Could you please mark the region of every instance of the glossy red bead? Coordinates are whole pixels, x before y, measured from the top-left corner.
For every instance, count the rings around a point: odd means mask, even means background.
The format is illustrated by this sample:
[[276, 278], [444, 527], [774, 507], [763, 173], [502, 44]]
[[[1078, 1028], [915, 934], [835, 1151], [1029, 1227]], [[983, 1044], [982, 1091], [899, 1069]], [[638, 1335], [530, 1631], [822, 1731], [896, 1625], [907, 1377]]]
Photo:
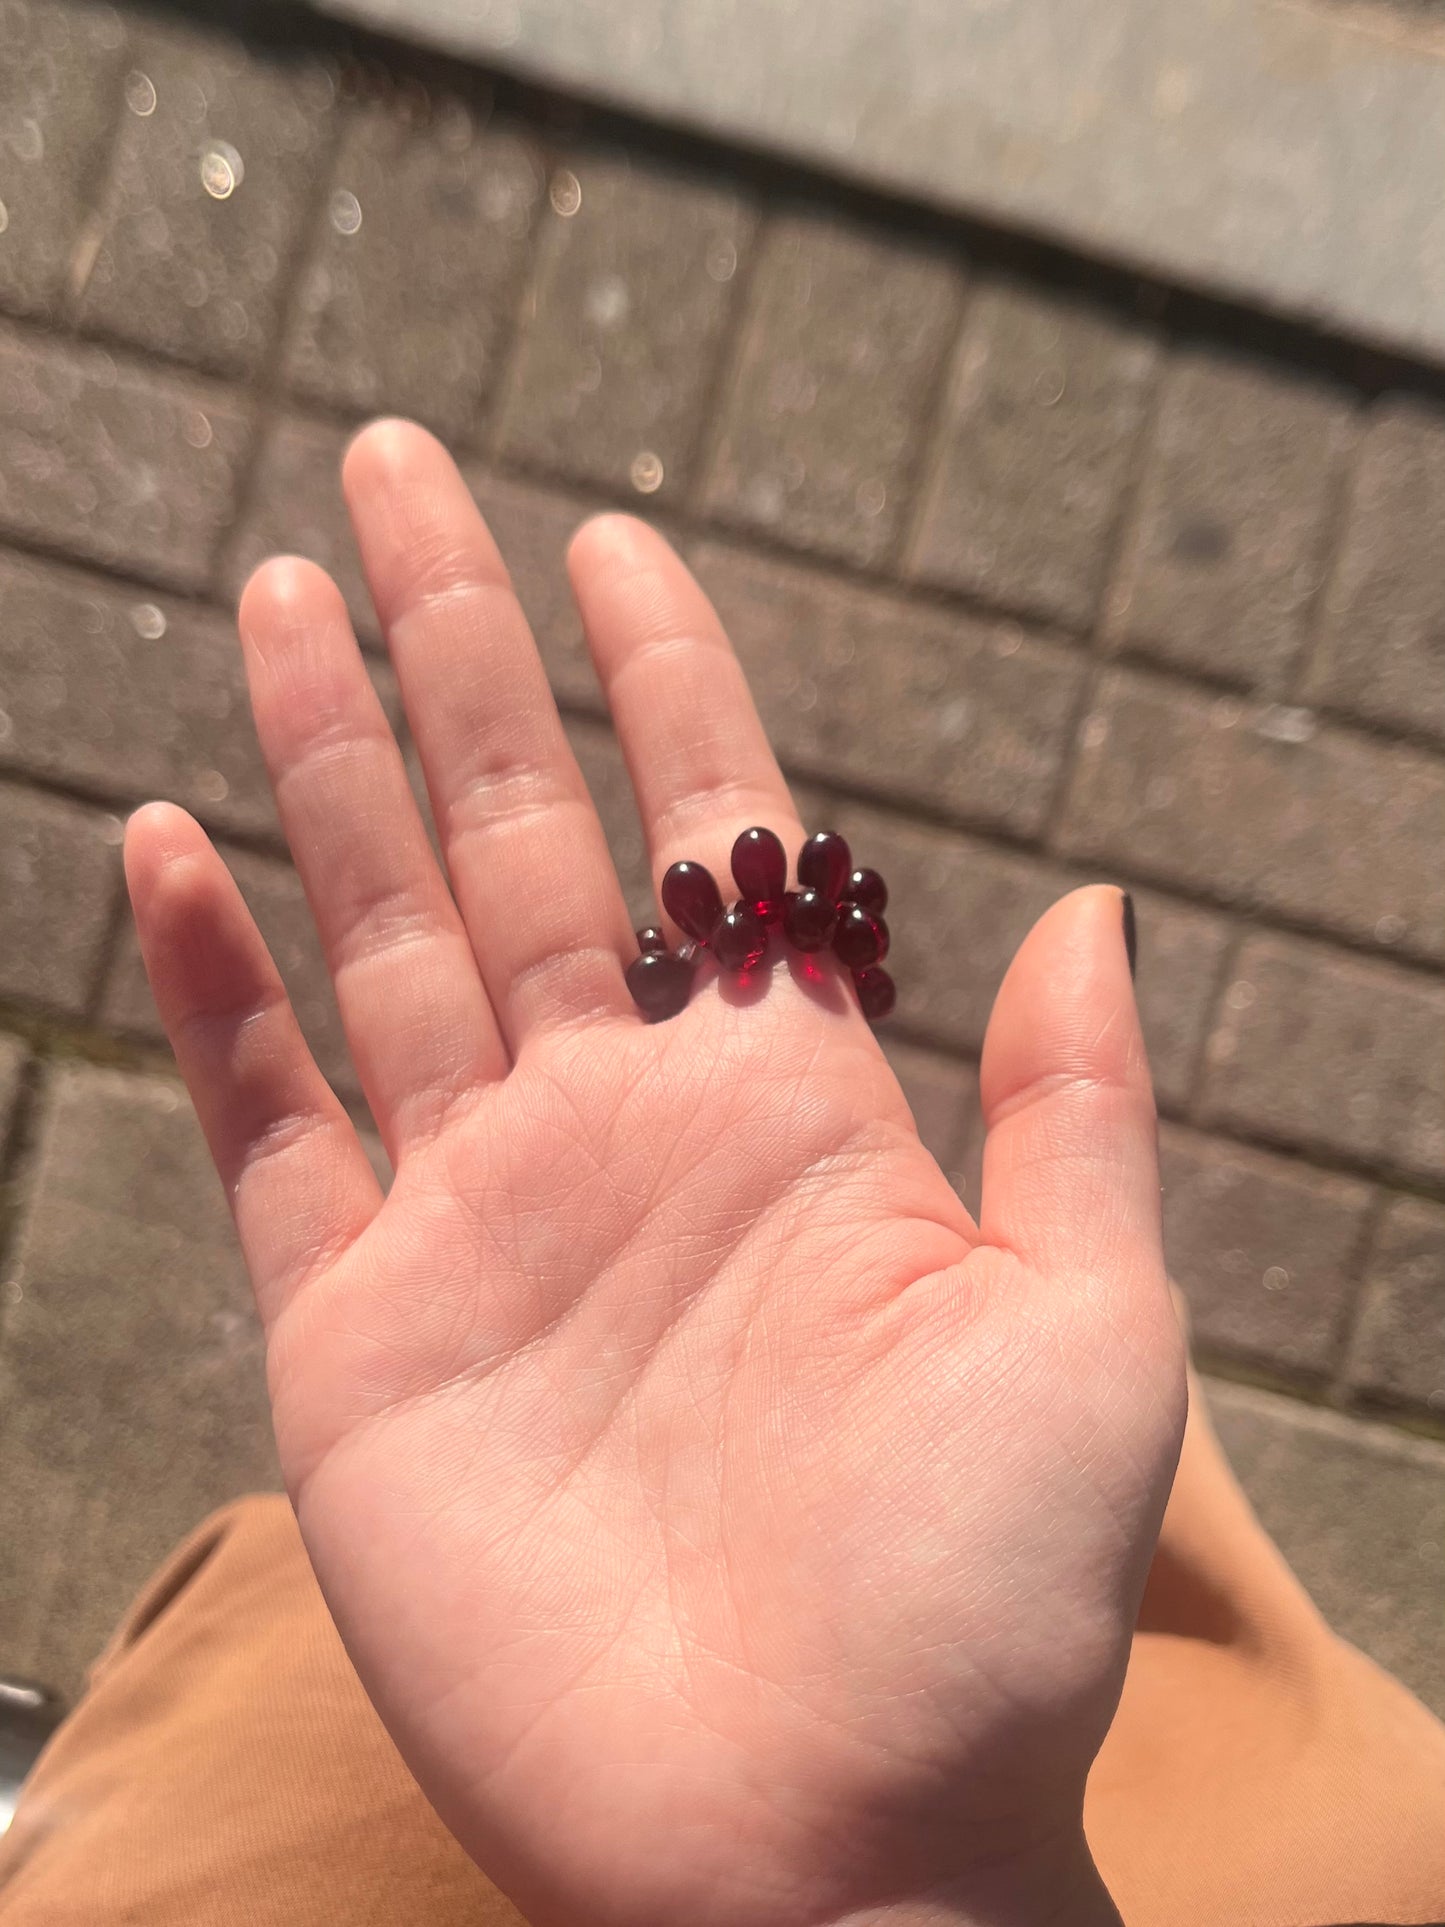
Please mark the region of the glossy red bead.
[[853, 980], [863, 1014], [872, 1023], [877, 1023], [889, 1015], [896, 1003], [896, 988], [889, 972], [879, 967], [870, 967], [855, 973]]
[[723, 903], [718, 886], [708, 870], [698, 863], [685, 860], [672, 864], [663, 877], [660, 894], [664, 909], [687, 935], [701, 941], [707, 941], [723, 912]]
[[734, 843], [731, 855], [732, 872], [740, 898], [754, 905], [780, 902], [786, 890], [787, 860], [783, 844], [774, 832], [764, 827], [753, 827], [741, 833]]
[[831, 898], [816, 890], [805, 890], [789, 894], [785, 901], [783, 927], [786, 938], [799, 952], [810, 953], [824, 950], [832, 940], [838, 919], [837, 906]]
[[883, 878], [877, 871], [866, 867], [853, 869], [843, 892], [846, 899], [858, 904], [872, 916], [880, 917], [886, 908], [888, 900], [888, 890]]
[[859, 971], [878, 963], [886, 953], [888, 946], [887, 926], [856, 904], [846, 903], [841, 910], [833, 940], [834, 952], [850, 970]]
[[649, 951], [634, 959], [625, 972], [627, 987], [639, 1009], [652, 1021], [660, 1021], [678, 1014], [688, 1003], [693, 979], [693, 966], [680, 957], [664, 951]]
[[797, 871], [800, 889], [820, 892], [836, 904], [841, 898], [852, 867], [851, 854], [846, 840], [837, 832], [823, 831], [808, 838], [799, 853]]
[[635, 931], [639, 951], [644, 954], [666, 951], [669, 947], [665, 933], [657, 926], [648, 926]]
[[764, 923], [750, 904], [738, 902], [723, 914], [710, 936], [709, 947], [719, 967], [727, 970], [740, 971], [750, 968], [761, 960], [767, 948], [767, 931]]

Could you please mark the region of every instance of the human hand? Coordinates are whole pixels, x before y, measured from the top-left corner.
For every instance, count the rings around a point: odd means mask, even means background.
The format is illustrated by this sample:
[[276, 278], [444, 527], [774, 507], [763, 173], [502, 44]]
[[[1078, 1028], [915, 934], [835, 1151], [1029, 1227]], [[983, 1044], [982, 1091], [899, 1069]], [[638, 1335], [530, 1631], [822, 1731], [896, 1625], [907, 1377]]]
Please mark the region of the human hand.
[[[988, 1142], [977, 1226], [918, 1139], [900, 1089], [843, 979], [794, 957], [752, 994], [705, 974], [679, 1017], [648, 1027], [623, 987], [632, 938], [604, 842], [498, 554], [448, 457], [421, 429], [383, 422], [357, 439], [344, 467], [352, 518], [425, 771], [456, 902], [440, 874], [335, 587], [309, 563], [275, 560], [250, 582], [239, 612], [254, 711], [283, 821], [319, 927], [360, 1077], [397, 1172], [384, 1202], [355, 1132], [310, 1058], [261, 940], [221, 862], [192, 820], [164, 804], [138, 811], [126, 840], [129, 882], [153, 989], [234, 1209], [265, 1326], [277, 1443], [307, 1548], [357, 1670], [415, 1776], [459, 1839], [537, 1925], [744, 1927], [847, 1921], [1074, 1922], [1115, 1919], [1082, 1843], [1082, 1785], [1112, 1715], [1184, 1420], [1183, 1352], [1161, 1265], [1153, 1105], [1114, 888], [1082, 889], [1051, 909], [1023, 945], [999, 994], [981, 1065]], [[762, 822], [795, 850], [803, 833], [715, 614], [664, 541], [628, 517], [602, 517], [579, 533], [568, 566], [647, 826], [655, 875], [685, 854], [724, 876], [734, 835]]]

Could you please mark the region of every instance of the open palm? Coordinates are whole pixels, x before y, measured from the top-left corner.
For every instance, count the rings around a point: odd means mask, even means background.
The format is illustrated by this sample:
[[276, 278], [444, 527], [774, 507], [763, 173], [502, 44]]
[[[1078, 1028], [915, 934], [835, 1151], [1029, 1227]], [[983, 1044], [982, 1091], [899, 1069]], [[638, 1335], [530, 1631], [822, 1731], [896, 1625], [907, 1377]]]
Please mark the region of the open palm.
[[[680, 1017], [644, 1025], [622, 982], [632, 945], [616, 876], [502, 563], [449, 458], [422, 430], [387, 422], [353, 444], [344, 478], [364, 562], [422, 757], [451, 885], [442, 879], [334, 585], [304, 562], [271, 562], [248, 587], [240, 617], [257, 725], [364, 1086], [397, 1172], [384, 1202], [353, 1129], [307, 1054], [268, 955], [218, 857], [182, 812], [154, 804], [132, 820], [126, 856], [155, 993], [234, 1207], [266, 1327], [278, 1446], [311, 1558], [362, 1679], [420, 1783], [466, 1847], [535, 1921], [766, 1927], [883, 1917], [1000, 1922], [1111, 1918], [1081, 1842], [1082, 1782], [1112, 1713], [1183, 1418], [1182, 1356], [1160, 1262], [1152, 1102], [1114, 889], [1080, 890], [1042, 919], [1000, 991], [983, 1062], [988, 1139], [981, 1221], [975, 1225], [929, 1155], [842, 974], [795, 958], [740, 984], [705, 971]], [[663, 540], [629, 518], [604, 517], [573, 543], [572, 579], [647, 825], [655, 874], [684, 854], [723, 872], [736, 833], [765, 823], [795, 849], [803, 834], [715, 614]]]

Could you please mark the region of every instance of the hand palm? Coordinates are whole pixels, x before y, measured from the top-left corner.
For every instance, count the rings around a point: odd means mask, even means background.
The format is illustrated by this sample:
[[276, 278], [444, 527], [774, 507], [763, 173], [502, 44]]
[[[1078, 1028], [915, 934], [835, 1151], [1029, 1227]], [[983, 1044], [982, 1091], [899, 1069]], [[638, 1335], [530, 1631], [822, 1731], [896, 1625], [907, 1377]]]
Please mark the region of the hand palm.
[[[400, 900], [359, 840], [308, 860], [307, 848], [348, 799], [288, 746], [364, 700], [339, 648], [316, 646], [330, 700], [295, 701], [298, 638], [336, 632], [321, 584], [293, 579], [247, 636], [259, 723], [367, 1084], [399, 1165], [385, 1204], [365, 1195], [349, 1133], [302, 1065], [249, 930], [193, 830], [159, 814], [133, 838], [132, 882], [156, 989], [233, 1195], [267, 1319], [278, 1443], [312, 1558], [360, 1672], [409, 1762], [461, 1838], [537, 1918], [778, 1922], [834, 1918], [970, 1882], [980, 1869], [1073, 1845], [1083, 1778], [1110, 1716], [1178, 1426], [1178, 1360], [1149, 1212], [1148, 1107], [1113, 892], [1082, 892], [1040, 925], [1001, 996], [983, 1076], [993, 1130], [982, 1235], [918, 1140], [897, 1084], [842, 985], [821, 971], [780, 967], [753, 990], [705, 981], [681, 1017], [650, 1028], [588, 986], [617, 974], [616, 949], [516, 929], [518, 951], [469, 1003], [448, 979], [446, 912]], [[387, 488], [352, 487], [359, 533], [425, 753], [425, 702], [391, 571], [419, 567], [375, 525]], [[442, 742], [427, 765], [463, 914], [481, 924], [466, 866], [475, 837]], [[443, 516], [461, 516], [435, 448], [409, 430], [404, 459], [432, 465]], [[723, 714], [755, 766], [714, 789], [767, 790], [746, 726]], [[488, 826], [531, 822], [488, 772]], [[417, 1008], [391, 1043], [373, 1030], [405, 984]], [[578, 583], [605, 673], [611, 612]], [[563, 900], [557, 931], [591, 913]]]

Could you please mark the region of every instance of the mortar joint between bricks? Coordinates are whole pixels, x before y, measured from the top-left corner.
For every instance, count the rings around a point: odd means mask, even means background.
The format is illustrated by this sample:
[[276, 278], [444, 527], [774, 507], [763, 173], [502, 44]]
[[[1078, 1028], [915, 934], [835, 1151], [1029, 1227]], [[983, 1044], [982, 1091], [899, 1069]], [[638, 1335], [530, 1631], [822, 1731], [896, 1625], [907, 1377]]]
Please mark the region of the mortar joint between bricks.
[[1351, 1382], [1358, 1360], [1359, 1343], [1370, 1296], [1370, 1268], [1386, 1216], [1397, 1194], [1390, 1187], [1381, 1187], [1366, 1215], [1350, 1265], [1351, 1292], [1339, 1337], [1336, 1367], [1327, 1387], [1326, 1402], [1336, 1409], [1347, 1410], [1358, 1406], [1361, 1401]]
[[953, 258], [960, 278], [951, 333], [942, 347], [921, 408], [922, 430], [916, 435], [917, 451], [907, 466], [903, 490], [904, 507], [892, 539], [880, 561], [881, 571], [905, 581], [928, 501], [937, 484], [949, 443], [950, 427], [949, 412], [966, 343], [976, 283], [970, 275], [968, 258], [960, 247]]
[[117, 51], [110, 83], [110, 110], [104, 138], [96, 143], [89, 180], [83, 184], [79, 197], [81, 213], [67, 247], [63, 280], [57, 292], [56, 318], [64, 332], [79, 339], [78, 315], [100, 245], [106, 193], [117, 164], [126, 111], [125, 91], [131, 47], [124, 38]]
[[[31, 1047], [0, 1142], [0, 1284], [9, 1280], [14, 1253], [25, 1214], [25, 1200], [42, 1118], [47, 1067], [44, 1057]], [[0, 1297], [0, 1352], [3, 1348], [7, 1303]]]
[[546, 235], [551, 221], [559, 218], [551, 206], [550, 187], [554, 174], [575, 149], [575, 132], [565, 139], [534, 121], [528, 129], [542, 176], [536, 211], [527, 235], [523, 257], [519, 265], [504, 334], [497, 351], [496, 370], [462, 444], [464, 453], [484, 459], [495, 470], [499, 461], [506, 417], [520, 381], [527, 322], [537, 300], [546, 262]]
[[1151, 475], [1159, 427], [1175, 359], [1174, 347], [1158, 324], [1141, 330], [1153, 351], [1143, 384], [1141, 404], [1132, 431], [1113, 517], [1101, 547], [1101, 557], [1093, 608], [1088, 626], [1089, 647], [1098, 658], [1108, 657], [1113, 605], [1122, 574], [1139, 533], [1146, 487]]
[[726, 320], [719, 333], [712, 368], [699, 396], [697, 425], [689, 448], [678, 506], [691, 528], [700, 533], [717, 527], [705, 517], [703, 506], [711, 473], [718, 458], [732, 399], [741, 380], [756, 286], [771, 232], [779, 217], [773, 205], [755, 194], [750, 200], [754, 215], [748, 241], [730, 286]]
[[1365, 447], [1365, 427], [1371, 410], [1356, 393], [1352, 400], [1350, 430], [1336, 454], [1326, 507], [1318, 534], [1317, 570], [1299, 640], [1290, 660], [1279, 667], [1280, 700], [1298, 703], [1323, 643], [1332, 592], [1338, 578], [1355, 504], [1359, 475]]
[[1168, 354], [1159, 328], [1146, 330], [1154, 350], [1142, 404], [1129, 441], [1129, 452], [1111, 527], [1104, 543], [1095, 600], [1087, 636], [1090, 661], [1064, 742], [1055, 784], [1040, 825], [1039, 842], [1043, 848], [1056, 853], [1063, 820], [1081, 752], [1083, 729], [1096, 701], [1099, 687], [1107, 667], [1105, 636], [1112, 594], [1137, 525], [1148, 463], [1166, 387]]
[[[850, 585], [919, 609], [964, 616], [987, 625], [1017, 627], [1031, 640], [1076, 652], [1087, 642], [1087, 632], [1074, 629], [1068, 622], [1030, 607], [1002, 600], [986, 600], [979, 592], [922, 579], [906, 580], [887, 572], [881, 565], [856, 562], [793, 544], [786, 536], [729, 520], [725, 515], [707, 515], [681, 499], [658, 507], [651, 519], [667, 525], [679, 541], [715, 543], [772, 561], [827, 584]], [[638, 512], [638, 497], [624, 486], [595, 478], [576, 478], [530, 456], [500, 453], [486, 458], [486, 475], [497, 480], [555, 489], [594, 511]]]
[[[0, 784], [13, 784], [44, 795], [109, 813], [122, 823], [152, 796], [139, 791], [123, 791], [45, 771], [8, 766], [0, 761]], [[223, 837], [226, 844], [263, 857], [289, 859], [289, 848], [279, 827], [270, 833], [227, 823], [223, 826], [203, 810], [196, 816], [208, 833]]]
[[130, 903], [127, 883], [122, 863], [112, 885], [112, 894], [107, 916], [97, 947], [94, 975], [84, 1002], [82, 1020], [87, 1024], [99, 1027], [106, 994], [113, 970], [119, 958], [130, 916]]
[[338, 96], [322, 164], [318, 166], [281, 275], [281, 286], [276, 312], [274, 352], [265, 363], [259, 378], [240, 386], [254, 398], [249, 439], [237, 473], [229, 519], [217, 538], [206, 579], [208, 595], [224, 606], [231, 606], [222, 588], [233, 551], [253, 506], [263, 453], [274, 424], [286, 403], [285, 366], [299, 292], [334, 184], [343, 138], [356, 110], [354, 102]]
[[1237, 918], [1232, 921], [1229, 937], [1218, 961], [1216, 978], [1208, 998], [1198, 1041], [1185, 1084], [1185, 1097], [1180, 1110], [1184, 1120], [1192, 1124], [1198, 1117], [1208, 1067], [1211, 1043], [1221, 1019], [1226, 992], [1236, 970], [1242, 950], [1254, 926], [1245, 919]]

